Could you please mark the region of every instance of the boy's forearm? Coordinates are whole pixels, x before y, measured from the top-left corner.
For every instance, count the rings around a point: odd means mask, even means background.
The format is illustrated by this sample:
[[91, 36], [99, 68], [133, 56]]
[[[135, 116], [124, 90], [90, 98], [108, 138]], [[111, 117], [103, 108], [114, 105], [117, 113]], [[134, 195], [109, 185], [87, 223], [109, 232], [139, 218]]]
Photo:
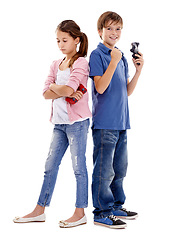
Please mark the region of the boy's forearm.
[[110, 83], [117, 66], [117, 64], [112, 61], [111, 61], [107, 69], [103, 75], [103, 76], [96, 80], [96, 76], [94, 79], [95, 85], [95, 87], [98, 93], [103, 94], [104, 92], [108, 87]]
[[141, 73], [142, 72], [136, 71], [135, 75], [134, 76], [131, 81], [127, 84], [127, 95], [130, 96], [133, 92], [137, 84], [139, 77]]
[[133, 92], [136, 86], [137, 82], [142, 70], [144, 63], [143, 54], [139, 52], [139, 54], [136, 54], [137, 58], [135, 60], [133, 57], [133, 62], [136, 68], [136, 72], [134, 76], [131, 81], [131, 83], [130, 81], [127, 85], [127, 93], [129, 97]]

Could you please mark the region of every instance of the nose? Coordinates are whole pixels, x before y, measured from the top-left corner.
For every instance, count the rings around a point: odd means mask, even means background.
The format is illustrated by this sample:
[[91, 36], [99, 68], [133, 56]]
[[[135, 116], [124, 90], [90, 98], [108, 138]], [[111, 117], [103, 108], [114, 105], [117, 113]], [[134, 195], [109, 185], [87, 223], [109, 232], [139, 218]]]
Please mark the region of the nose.
[[114, 28], [112, 31], [112, 34], [116, 34], [116, 30]]
[[58, 44], [59, 49], [62, 49], [63, 44], [61, 42], [59, 43]]

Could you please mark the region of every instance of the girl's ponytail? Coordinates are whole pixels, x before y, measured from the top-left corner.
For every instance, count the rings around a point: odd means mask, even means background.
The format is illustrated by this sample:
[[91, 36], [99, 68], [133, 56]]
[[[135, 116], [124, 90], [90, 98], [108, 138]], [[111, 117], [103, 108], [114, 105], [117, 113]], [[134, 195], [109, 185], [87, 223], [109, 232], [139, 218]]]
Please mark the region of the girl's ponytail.
[[65, 20], [58, 25], [57, 30], [61, 30], [60, 31], [69, 33], [71, 37], [73, 37], [75, 40], [78, 36], [80, 40], [80, 44], [78, 52], [72, 57], [69, 63], [69, 67], [71, 67], [76, 60], [80, 57], [84, 57], [87, 56], [88, 46], [88, 39], [85, 33], [81, 32], [80, 27], [72, 20]]
[[88, 39], [85, 33], [82, 32], [82, 34], [80, 44], [79, 51], [78, 52], [84, 56], [87, 56], [88, 46]]
[[88, 39], [85, 33], [81, 32], [80, 41], [79, 51], [72, 57], [69, 63], [69, 67], [71, 67], [76, 60], [80, 57], [84, 57], [87, 56], [88, 46]]

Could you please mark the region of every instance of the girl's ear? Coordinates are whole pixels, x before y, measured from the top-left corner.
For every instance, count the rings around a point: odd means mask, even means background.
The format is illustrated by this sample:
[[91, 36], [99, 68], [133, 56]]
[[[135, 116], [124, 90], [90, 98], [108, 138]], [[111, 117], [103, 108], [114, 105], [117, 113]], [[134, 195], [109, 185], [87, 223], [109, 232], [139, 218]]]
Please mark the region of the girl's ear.
[[80, 41], [80, 38], [78, 36], [75, 40], [75, 44], [77, 45]]

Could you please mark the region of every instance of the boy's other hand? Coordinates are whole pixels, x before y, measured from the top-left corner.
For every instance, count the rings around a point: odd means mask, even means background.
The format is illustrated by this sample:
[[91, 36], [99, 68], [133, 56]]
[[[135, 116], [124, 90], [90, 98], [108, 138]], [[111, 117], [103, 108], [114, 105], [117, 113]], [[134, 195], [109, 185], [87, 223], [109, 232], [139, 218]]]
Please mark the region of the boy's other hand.
[[120, 50], [116, 48], [114, 48], [111, 52], [111, 59], [114, 63], [118, 64], [122, 57], [122, 54]]
[[[139, 58], [135, 59], [134, 58], [132, 59], [135, 67], [136, 67], [136, 71], [141, 72], [142, 69], [144, 64], [143, 54], [139, 52], [139, 56], [138, 54], [135, 55]], [[139, 64], [140, 65], [137, 64], [138, 62]]]

